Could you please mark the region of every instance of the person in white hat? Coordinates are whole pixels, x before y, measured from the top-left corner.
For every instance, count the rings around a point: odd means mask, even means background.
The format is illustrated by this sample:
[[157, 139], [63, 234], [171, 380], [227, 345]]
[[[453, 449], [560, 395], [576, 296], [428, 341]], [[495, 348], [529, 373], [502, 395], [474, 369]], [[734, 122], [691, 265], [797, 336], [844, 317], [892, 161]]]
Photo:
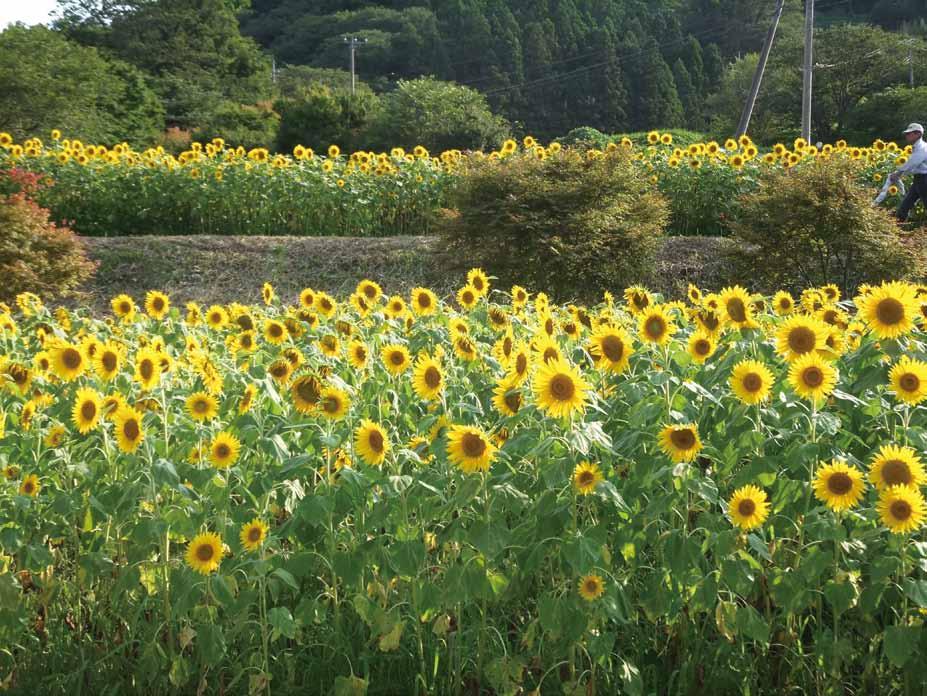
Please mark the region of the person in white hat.
[[924, 127], [918, 123], [911, 123], [904, 131], [905, 138], [912, 148], [911, 154], [903, 165], [890, 175], [890, 180], [895, 183], [905, 174], [913, 174], [913, 182], [896, 213], [896, 217], [901, 223], [905, 221], [919, 198], [923, 205], [927, 206], [927, 144], [924, 140]]

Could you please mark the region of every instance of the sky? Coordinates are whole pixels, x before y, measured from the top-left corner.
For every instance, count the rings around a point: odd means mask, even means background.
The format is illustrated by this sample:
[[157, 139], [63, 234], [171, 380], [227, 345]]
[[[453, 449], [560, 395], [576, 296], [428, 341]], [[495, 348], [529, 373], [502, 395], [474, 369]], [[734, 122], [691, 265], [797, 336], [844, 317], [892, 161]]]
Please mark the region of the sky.
[[21, 21], [28, 25], [48, 22], [50, 14], [57, 4], [56, 0], [0, 0], [0, 29], [14, 22]]

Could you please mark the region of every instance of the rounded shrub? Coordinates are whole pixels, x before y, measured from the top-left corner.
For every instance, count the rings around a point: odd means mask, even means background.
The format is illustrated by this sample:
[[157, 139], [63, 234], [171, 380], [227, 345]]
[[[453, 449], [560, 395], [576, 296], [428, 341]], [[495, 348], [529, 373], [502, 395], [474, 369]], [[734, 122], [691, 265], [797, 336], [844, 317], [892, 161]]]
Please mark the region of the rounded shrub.
[[872, 188], [861, 183], [864, 165], [845, 156], [835, 155], [829, 158], [815, 158], [791, 169], [773, 168], [762, 170], [755, 190], [741, 196], [732, 225], [732, 242], [727, 251], [731, 280], [746, 284], [757, 290], [768, 291], [781, 287], [793, 289], [835, 283], [847, 294], [853, 293], [861, 283], [916, 277], [923, 271], [924, 247], [917, 239], [903, 237], [889, 211], [874, 206]]
[[669, 214], [665, 199], [634, 165], [630, 151], [620, 147], [592, 157], [570, 148], [552, 152], [542, 158], [534, 150], [501, 159], [471, 159], [465, 164], [455, 196], [456, 210], [443, 232], [448, 250], [456, 261], [481, 266], [505, 284], [520, 283], [532, 288], [547, 288], [561, 297], [591, 297], [606, 289], [616, 289], [647, 280], [651, 276]]

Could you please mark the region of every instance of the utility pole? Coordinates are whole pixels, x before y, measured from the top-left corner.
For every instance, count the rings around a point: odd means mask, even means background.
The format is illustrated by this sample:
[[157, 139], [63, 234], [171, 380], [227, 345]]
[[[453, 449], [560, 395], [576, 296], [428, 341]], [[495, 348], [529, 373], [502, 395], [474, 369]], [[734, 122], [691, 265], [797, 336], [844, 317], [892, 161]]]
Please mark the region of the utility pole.
[[813, 36], [814, 14], [814, 0], [805, 0], [805, 27], [804, 50], [801, 134], [806, 142], [810, 142], [811, 122], [812, 80], [813, 70]]
[[357, 47], [367, 43], [367, 38], [362, 39], [355, 37], [344, 37], [344, 42], [349, 46], [350, 60], [351, 82], [351, 91], [353, 96], [355, 93], [355, 55]]
[[758, 94], [772, 45], [784, 7], [785, 0], [777, 0], [772, 23], [769, 29], [760, 55], [749, 95], [743, 109], [737, 129], [736, 137], [746, 134]]
[[277, 80], [277, 70], [275, 56], [272, 56], [272, 83], [276, 84]]

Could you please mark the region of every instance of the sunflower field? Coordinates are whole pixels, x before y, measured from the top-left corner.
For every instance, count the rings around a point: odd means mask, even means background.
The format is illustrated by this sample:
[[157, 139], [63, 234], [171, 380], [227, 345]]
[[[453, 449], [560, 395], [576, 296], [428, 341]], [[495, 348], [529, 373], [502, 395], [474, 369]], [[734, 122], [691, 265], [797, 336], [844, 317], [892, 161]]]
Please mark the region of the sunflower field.
[[[510, 139], [490, 153], [452, 150], [433, 155], [420, 145], [410, 152], [397, 148], [381, 153], [362, 151], [346, 154], [335, 144], [322, 154], [300, 145], [290, 154], [273, 154], [262, 148], [249, 150], [228, 146], [220, 139], [196, 144], [175, 156], [158, 147], [138, 152], [125, 143], [112, 146], [85, 144], [55, 131], [49, 144], [36, 137], [19, 144], [6, 133], [0, 133], [0, 168], [25, 170], [43, 177], [47, 185], [36, 195], [39, 203], [80, 234], [100, 236], [147, 234], [176, 234], [385, 236], [429, 233], [434, 229], [440, 209], [452, 203], [454, 188], [467, 158], [551, 157], [562, 150], [559, 142], [544, 146], [529, 135], [519, 143]], [[600, 149], [586, 149], [585, 156], [595, 158], [616, 147], [632, 150], [642, 176], [664, 193], [672, 206], [671, 235], [726, 235], [740, 196], [755, 189], [758, 177], [766, 167], [792, 168], [817, 158], [844, 157], [865, 163], [863, 184], [876, 189], [910, 152], [896, 144], [876, 141], [869, 147], [851, 147], [844, 141], [817, 147], [799, 138], [789, 145], [779, 143], [764, 153], [748, 136], [723, 142], [694, 142], [685, 147], [674, 146], [672, 133], [648, 132], [646, 146], [635, 145], [629, 137], [617, 138]], [[884, 205], [894, 207], [901, 201], [894, 186]]]
[[166, 293], [114, 297], [108, 316], [50, 308], [28, 293], [0, 312], [0, 688], [15, 693], [624, 694], [923, 693], [927, 646], [927, 544], [923, 454], [927, 448], [927, 288], [893, 281], [844, 299], [833, 285], [763, 298], [733, 286], [712, 294], [690, 286], [686, 302], [669, 302], [639, 286], [590, 306], [555, 305], [542, 293], [492, 288], [492, 279], [474, 268], [455, 298], [440, 298], [425, 287], [391, 297], [367, 279], [347, 298], [305, 288], [297, 298], [280, 298], [269, 283], [256, 303], [175, 307]]

